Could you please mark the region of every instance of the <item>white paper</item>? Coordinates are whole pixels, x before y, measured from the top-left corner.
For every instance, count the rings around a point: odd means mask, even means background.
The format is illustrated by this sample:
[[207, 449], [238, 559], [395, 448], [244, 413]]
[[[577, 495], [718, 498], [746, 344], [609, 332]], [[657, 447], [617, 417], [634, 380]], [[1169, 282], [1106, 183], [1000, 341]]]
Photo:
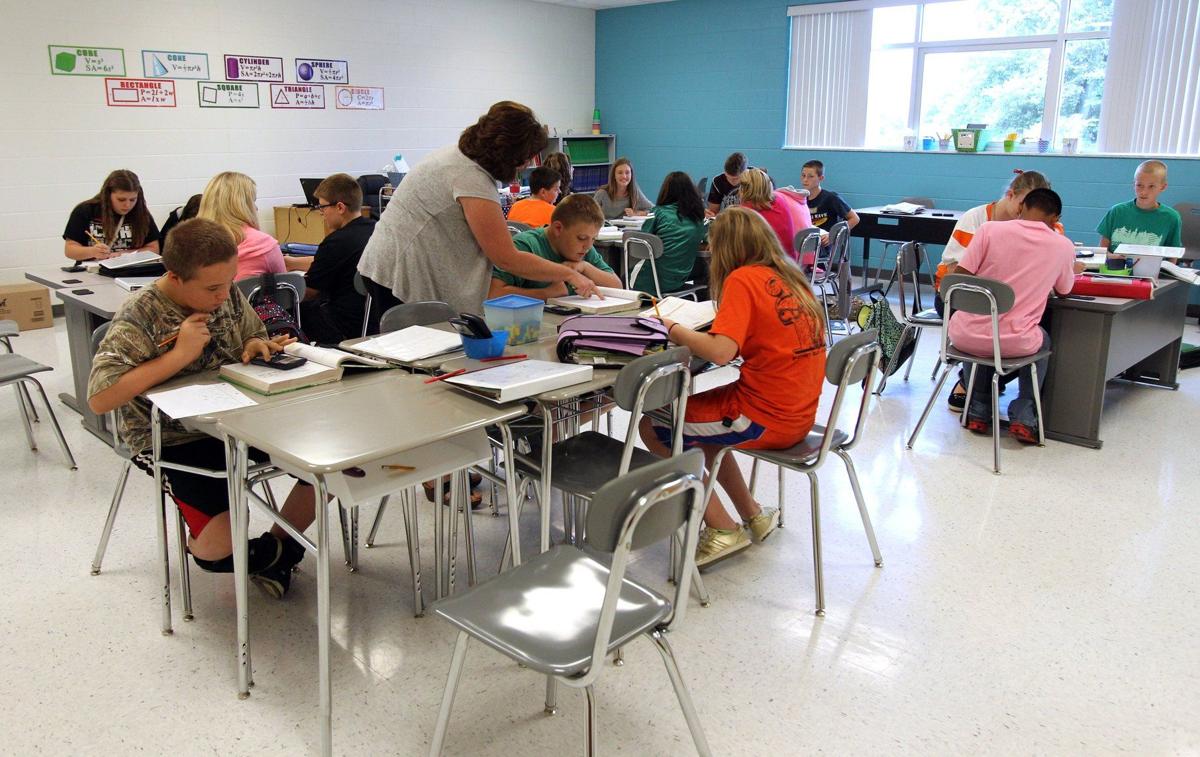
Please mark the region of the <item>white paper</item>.
[[708, 325], [715, 319], [716, 307], [714, 301], [696, 302], [675, 297], [668, 297], [658, 302], [658, 313], [653, 307], [643, 311], [638, 315], [648, 318], [662, 317], [679, 323], [689, 328], [695, 329]]
[[421, 326], [412, 326], [361, 342], [354, 346], [356, 350], [381, 357], [402, 362], [412, 362], [459, 349], [463, 346], [458, 333]]
[[383, 368], [390, 367], [385, 362], [335, 349], [325, 348], [313, 345], [307, 345], [299, 342], [295, 342], [286, 346], [283, 350], [288, 354], [305, 358], [310, 361], [328, 367], [338, 367], [348, 363]]
[[280, 381], [306, 377], [329, 371], [333, 366], [327, 366], [314, 361], [310, 361], [296, 367], [286, 370], [254, 364], [231, 364], [222, 367], [235, 375], [256, 379], [270, 385]]
[[912, 203], [902, 202], [883, 206], [882, 213], [909, 215], [915, 214], [924, 209], [923, 205], [914, 204]]
[[1193, 285], [1200, 285], [1200, 271], [1194, 269], [1188, 268], [1164, 261], [1162, 265], [1162, 271], [1175, 278]]
[[112, 258], [99, 261], [100, 266], [110, 270], [117, 270], [131, 266], [162, 261], [159, 254], [149, 250], [141, 250], [118, 254]]
[[1132, 244], [1122, 243], [1117, 246], [1117, 248], [1113, 254], [1121, 256], [1145, 256], [1167, 258], [1180, 258], [1186, 253], [1186, 249], [1181, 247], [1170, 247]]
[[147, 394], [147, 399], [159, 408], [161, 412], [176, 420], [257, 405], [256, 401], [248, 397], [230, 384], [224, 383], [214, 383], [189, 386]]

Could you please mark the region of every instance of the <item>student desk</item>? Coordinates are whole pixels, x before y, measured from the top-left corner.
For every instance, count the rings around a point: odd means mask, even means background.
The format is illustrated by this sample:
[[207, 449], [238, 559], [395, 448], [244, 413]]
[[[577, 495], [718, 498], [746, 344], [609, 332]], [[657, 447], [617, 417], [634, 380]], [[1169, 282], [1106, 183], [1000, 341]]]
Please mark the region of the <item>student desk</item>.
[[[231, 502], [238, 625], [239, 693], [243, 697], [249, 694], [248, 585], [247, 558], [249, 507], [251, 502], [316, 553], [318, 596], [318, 659], [322, 755], [332, 754], [330, 659], [330, 631], [328, 495], [337, 496], [344, 507], [441, 475], [487, 456], [484, 426], [502, 425], [528, 413], [523, 403], [500, 406], [462, 394], [438, 384], [425, 384], [422, 377], [389, 372], [384, 380], [348, 387], [339, 392], [229, 412], [217, 424], [233, 460], [235, 499]], [[316, 485], [317, 537], [315, 545], [266, 507], [248, 497], [247, 454], [251, 444], [269, 454], [275, 467]], [[389, 463], [416, 465], [416, 471], [394, 475], [380, 471], [379, 465]], [[367, 472], [363, 478], [349, 477], [343, 471], [356, 466]], [[506, 445], [506, 467], [512, 471], [511, 445]], [[510, 529], [516, 529], [515, 507], [510, 506]]]
[[103, 417], [93, 413], [87, 404], [87, 387], [92, 361], [91, 338], [95, 329], [112, 320], [120, 306], [130, 297], [130, 293], [105, 277], [104, 282], [91, 284], [85, 287], [56, 289], [55, 293], [63, 302], [73, 376], [74, 396], [64, 393], [59, 395], [61, 401], [83, 417], [83, 426], [111, 446], [111, 434], [107, 431]]
[[100, 274], [88, 271], [66, 272], [58, 268], [50, 268], [43, 270], [29, 271], [25, 272], [25, 278], [31, 281], [45, 286], [53, 290], [68, 288], [90, 288], [94, 285], [111, 285], [115, 283], [115, 278], [101, 276]]
[[870, 258], [870, 247], [872, 239], [903, 242], [913, 241], [928, 244], [945, 245], [950, 239], [955, 226], [962, 215], [962, 211], [927, 209], [920, 213], [912, 215], [884, 214], [882, 205], [860, 209], [854, 209], [861, 221], [851, 230], [851, 236], [862, 239], [863, 284], [866, 285]]
[[1052, 297], [1048, 306], [1052, 352], [1043, 391], [1046, 438], [1099, 449], [1103, 443], [1099, 434], [1106, 382], [1116, 378], [1175, 389], [1189, 289], [1188, 285], [1176, 280], [1161, 279], [1153, 300], [1139, 300], [1099, 297], [1094, 300]]

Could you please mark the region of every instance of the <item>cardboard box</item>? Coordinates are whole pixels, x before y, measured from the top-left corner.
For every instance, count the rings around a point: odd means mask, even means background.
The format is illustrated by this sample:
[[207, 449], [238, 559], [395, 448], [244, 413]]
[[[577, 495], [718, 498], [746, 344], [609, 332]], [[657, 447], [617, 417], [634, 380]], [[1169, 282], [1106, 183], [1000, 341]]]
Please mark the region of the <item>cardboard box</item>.
[[15, 320], [23, 331], [49, 327], [53, 325], [52, 305], [49, 288], [41, 285], [30, 283], [23, 284], [0, 285], [0, 320]]

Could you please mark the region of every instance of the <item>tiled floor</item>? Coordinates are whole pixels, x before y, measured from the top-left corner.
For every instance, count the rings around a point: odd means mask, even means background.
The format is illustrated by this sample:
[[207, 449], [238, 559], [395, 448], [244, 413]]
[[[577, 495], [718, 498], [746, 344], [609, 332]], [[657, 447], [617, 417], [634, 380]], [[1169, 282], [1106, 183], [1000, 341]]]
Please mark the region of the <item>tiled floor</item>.
[[[963, 433], [940, 401], [913, 452], [902, 447], [928, 393], [935, 339], [925, 339], [910, 384], [897, 380], [871, 409], [867, 437], [855, 455], [886, 561], [874, 569], [843, 471], [835, 464], [822, 471], [827, 617], [814, 618], [807, 486], [800, 475], [788, 479], [789, 523], [777, 536], [707, 574], [713, 606], [692, 609], [672, 641], [716, 754], [1178, 754], [1200, 752], [1200, 674], [1197, 492], [1200, 488], [1193, 443], [1200, 420], [1200, 371], [1184, 372], [1180, 392], [1111, 385], [1100, 452], [1051, 442], [1044, 450], [1003, 441], [1004, 476], [990, 471], [990, 440]], [[297, 754], [313, 752], [317, 734], [315, 587], [311, 570], [299, 573], [287, 601], [273, 602], [251, 590], [256, 686], [247, 702], [235, 698], [233, 595], [230, 578], [192, 571], [197, 617], [166, 638], [159, 634], [150, 480], [134, 472], [101, 575], [89, 576], [89, 565], [118, 469], [115, 457], [54, 400], [81, 468], [69, 473], [45, 423], [38, 430], [41, 452], [26, 449], [11, 391], [0, 392], [0, 458], [5, 461], [0, 501], [0, 731], [8, 754]], [[393, 511], [356, 576], [337, 568], [333, 575], [335, 753], [416, 755], [426, 753], [448, 665], [454, 634], [436, 618], [412, 618], [402, 520]], [[562, 688], [558, 717], [541, 715], [542, 679], [477, 646], [470, 652], [447, 743], [448, 755], [576, 754], [582, 751], [583, 694]], [[648, 643], [631, 645], [624, 668], [608, 668], [598, 684], [601, 754], [690, 754], [692, 745], [661, 663]], [[70, 385], [62, 319], [53, 330], [32, 331], [15, 340], [19, 351], [59, 368], [46, 381], [52, 396]], [[475, 515], [482, 565], [494, 570], [502, 546], [504, 521]], [[639, 574], [657, 581], [665, 560], [656, 554], [637, 564]], [[432, 585], [430, 517], [423, 517], [427, 588]], [[531, 506], [521, 524], [531, 545], [537, 517]], [[765, 476], [760, 496], [774, 498], [773, 476]], [[1200, 341], [1194, 320], [1186, 328], [1188, 340]]]

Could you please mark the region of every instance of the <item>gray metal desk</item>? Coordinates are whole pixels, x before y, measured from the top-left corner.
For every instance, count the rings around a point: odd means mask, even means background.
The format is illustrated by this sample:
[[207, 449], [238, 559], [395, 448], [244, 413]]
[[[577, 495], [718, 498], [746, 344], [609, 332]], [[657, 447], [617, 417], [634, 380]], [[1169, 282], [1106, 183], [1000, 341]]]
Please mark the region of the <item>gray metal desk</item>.
[[[484, 426], [504, 424], [528, 413], [523, 404], [500, 406], [462, 394], [438, 384], [425, 384], [423, 377], [392, 373], [370, 384], [347, 387], [344, 391], [261, 407], [230, 411], [217, 424], [234, 462], [232, 481], [237, 481], [231, 504], [238, 625], [239, 695], [248, 696], [251, 670], [249, 665], [247, 540], [250, 503], [285, 529], [316, 556], [318, 593], [318, 656], [322, 755], [332, 754], [331, 724], [329, 555], [328, 500], [332, 493], [345, 507], [455, 470], [488, 457]], [[315, 544], [248, 494], [247, 453], [251, 444], [269, 454], [273, 464], [290, 474], [315, 484], [317, 539]], [[410, 464], [416, 470], [398, 475], [380, 471], [380, 464]], [[512, 444], [506, 444], [506, 469], [513, 470]], [[343, 472], [355, 466], [364, 470], [365, 477], [350, 477]], [[509, 477], [508, 494], [515, 501], [515, 477]], [[515, 508], [510, 507], [510, 534], [516, 529]]]
[[120, 288], [108, 278], [104, 283], [82, 287], [56, 289], [55, 294], [63, 301], [73, 379], [74, 395], [63, 393], [59, 395], [60, 401], [83, 416], [83, 426], [111, 446], [111, 434], [106, 431], [104, 418], [93, 413], [87, 404], [87, 386], [92, 362], [91, 337], [96, 328], [112, 320], [120, 306], [130, 297], [130, 292]]
[[90, 271], [66, 272], [58, 268], [47, 268], [49, 269], [28, 271], [25, 274], [25, 278], [33, 282], [41, 284], [51, 289], [77, 288], [90, 287], [94, 285], [110, 285], [114, 284], [114, 279]]
[[1098, 449], [1103, 443], [1099, 434], [1106, 382], [1118, 378], [1175, 389], [1189, 287], [1182, 282], [1163, 279], [1152, 300], [1133, 300], [1099, 297], [1092, 301], [1053, 297], [1048, 306], [1052, 352], [1044, 388], [1045, 434], [1048, 438]]

